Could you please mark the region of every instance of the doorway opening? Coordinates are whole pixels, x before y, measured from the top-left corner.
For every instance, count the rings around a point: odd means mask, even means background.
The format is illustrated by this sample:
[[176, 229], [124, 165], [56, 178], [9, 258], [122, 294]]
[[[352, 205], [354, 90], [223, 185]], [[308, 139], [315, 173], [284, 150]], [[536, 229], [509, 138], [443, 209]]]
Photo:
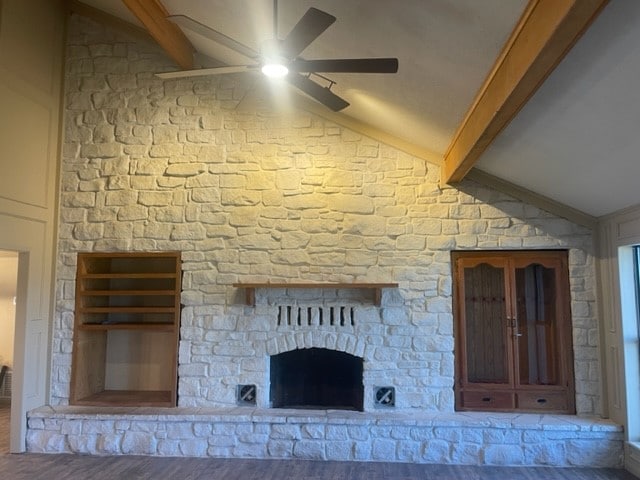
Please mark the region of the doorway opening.
[[0, 454], [9, 453], [11, 403], [14, 349], [16, 304], [18, 260], [18, 252], [0, 250]]

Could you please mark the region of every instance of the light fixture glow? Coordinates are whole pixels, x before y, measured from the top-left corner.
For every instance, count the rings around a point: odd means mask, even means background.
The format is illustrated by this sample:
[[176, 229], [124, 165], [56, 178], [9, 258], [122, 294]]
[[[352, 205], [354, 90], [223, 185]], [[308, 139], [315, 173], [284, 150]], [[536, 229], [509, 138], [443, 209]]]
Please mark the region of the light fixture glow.
[[271, 78], [281, 78], [287, 75], [289, 71], [287, 67], [280, 63], [268, 63], [263, 65], [261, 69], [262, 73], [267, 76]]

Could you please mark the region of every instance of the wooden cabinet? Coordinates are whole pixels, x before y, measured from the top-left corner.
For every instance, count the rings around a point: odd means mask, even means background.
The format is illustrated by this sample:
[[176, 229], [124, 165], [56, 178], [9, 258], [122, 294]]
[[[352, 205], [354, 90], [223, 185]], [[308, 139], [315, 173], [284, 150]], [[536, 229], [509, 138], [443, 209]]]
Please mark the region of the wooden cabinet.
[[181, 273], [180, 252], [162, 252], [158, 253], [79, 253], [77, 264], [75, 316], [70, 401], [72, 405], [102, 405], [175, 406], [177, 402], [177, 352], [179, 336]]
[[456, 406], [457, 410], [538, 411], [562, 413], [575, 413], [575, 404], [567, 251], [508, 251], [490, 252], [452, 252], [454, 283], [454, 306], [456, 347]]

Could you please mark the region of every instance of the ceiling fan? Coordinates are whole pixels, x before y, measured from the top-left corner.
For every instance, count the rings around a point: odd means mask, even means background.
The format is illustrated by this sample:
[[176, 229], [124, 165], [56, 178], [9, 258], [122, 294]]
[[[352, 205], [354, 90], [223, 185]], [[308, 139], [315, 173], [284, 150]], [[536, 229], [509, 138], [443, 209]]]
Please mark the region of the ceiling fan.
[[[261, 70], [267, 76], [281, 78], [334, 111], [339, 111], [349, 106], [349, 102], [330, 91], [335, 82], [320, 74], [325, 73], [396, 73], [398, 69], [398, 58], [363, 58], [306, 60], [299, 55], [331, 25], [336, 21], [336, 17], [315, 8], [309, 8], [287, 36], [283, 40], [277, 38], [278, 26], [277, 0], [274, 0], [273, 13], [273, 39], [264, 42], [259, 52], [187, 16], [177, 15], [167, 17], [180, 26], [206, 37], [236, 52], [250, 60], [249, 64], [160, 73], [156, 75], [164, 79], [245, 72]], [[310, 78], [312, 74], [327, 82], [329, 86], [323, 86]]]

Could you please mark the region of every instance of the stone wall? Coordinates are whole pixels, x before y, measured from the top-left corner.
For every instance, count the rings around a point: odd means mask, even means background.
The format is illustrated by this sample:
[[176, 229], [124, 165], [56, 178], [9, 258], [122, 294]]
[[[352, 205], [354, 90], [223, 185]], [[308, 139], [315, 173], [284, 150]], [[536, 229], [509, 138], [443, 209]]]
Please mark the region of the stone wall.
[[[260, 296], [256, 308], [243, 306], [241, 292], [231, 286], [233, 282], [399, 282], [399, 289], [385, 291], [380, 309], [356, 297], [358, 332], [348, 332], [358, 344], [350, 347], [365, 359], [365, 398], [375, 383], [396, 386], [398, 410], [453, 412], [454, 377], [451, 250], [566, 248], [569, 253], [578, 413], [599, 413], [600, 378], [595, 293], [595, 274], [591, 231], [469, 181], [456, 188], [438, 185], [440, 168], [304, 111], [283, 112], [264, 106], [247, 111], [246, 104], [256, 92], [242, 76], [228, 76], [166, 81], [154, 77], [153, 73], [174, 68], [156, 47], [132, 42], [87, 20], [75, 16], [71, 19], [67, 59], [64, 151], [62, 160], [56, 319], [53, 349], [51, 405], [68, 403], [72, 340], [76, 255], [79, 251], [130, 250], [181, 250], [184, 270], [179, 368], [179, 404], [185, 407], [234, 407], [236, 385], [255, 382], [259, 392], [259, 406], [268, 407], [268, 357], [287, 336], [296, 344], [335, 342], [341, 332], [319, 332], [309, 325], [285, 336], [275, 325], [277, 299]], [[322, 302], [343, 301], [344, 292]]]

